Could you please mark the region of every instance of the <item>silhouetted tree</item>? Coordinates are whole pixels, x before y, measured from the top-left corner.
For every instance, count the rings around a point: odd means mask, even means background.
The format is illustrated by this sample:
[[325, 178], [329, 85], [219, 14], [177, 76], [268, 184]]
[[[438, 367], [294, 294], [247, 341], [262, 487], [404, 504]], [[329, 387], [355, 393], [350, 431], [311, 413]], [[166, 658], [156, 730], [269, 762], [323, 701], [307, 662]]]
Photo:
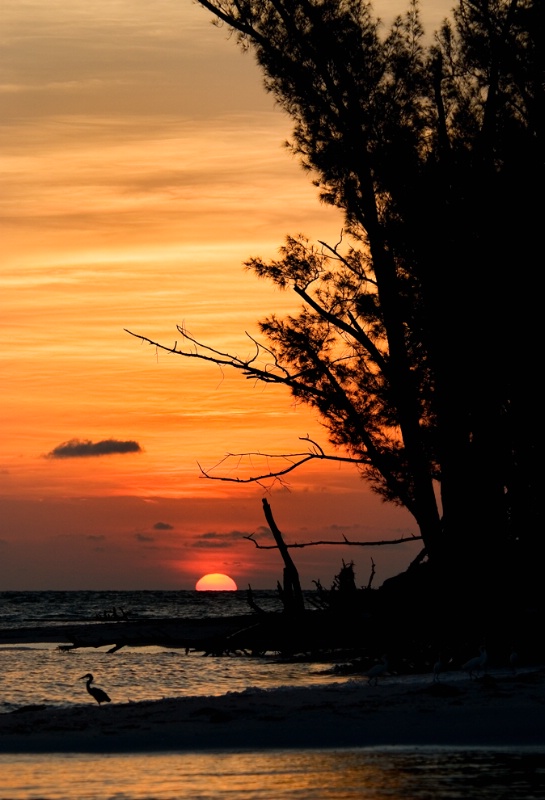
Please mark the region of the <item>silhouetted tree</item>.
[[[231, 366], [261, 381], [285, 384], [294, 396], [318, 410], [333, 444], [342, 448], [380, 495], [409, 509], [420, 528], [429, 569], [440, 579], [433, 585], [448, 593], [458, 582], [471, 597], [515, 597], [536, 560], [540, 543], [541, 413], [539, 381], [541, 346], [537, 261], [541, 246], [539, 221], [543, 180], [544, 4], [541, 0], [461, 0], [433, 40], [426, 46], [416, 1], [383, 36], [370, 4], [361, 0], [197, 0], [236, 35], [241, 46], [253, 52], [263, 72], [266, 87], [294, 121], [291, 148], [311, 174], [323, 200], [343, 210], [346, 225], [339, 244], [309, 243], [302, 235], [288, 237], [278, 260], [249, 259], [246, 266], [258, 275], [296, 293], [302, 302], [301, 313], [281, 319], [273, 315], [259, 323], [268, 345], [255, 342], [255, 355], [247, 360], [201, 345], [179, 327], [186, 344], [166, 350]], [[313, 442], [310, 457], [328, 457]]]

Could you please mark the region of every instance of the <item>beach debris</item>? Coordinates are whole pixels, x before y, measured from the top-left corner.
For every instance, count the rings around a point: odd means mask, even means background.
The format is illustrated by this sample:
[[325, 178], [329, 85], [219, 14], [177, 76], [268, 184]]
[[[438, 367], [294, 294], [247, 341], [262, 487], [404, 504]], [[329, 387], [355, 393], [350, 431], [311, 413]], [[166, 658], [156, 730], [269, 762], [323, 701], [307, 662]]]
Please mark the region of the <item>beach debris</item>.
[[58, 645], [56, 649], [61, 653], [65, 653], [70, 652], [76, 648], [76, 645], [72, 644], [68, 645]]
[[117, 609], [114, 604], [111, 611], [105, 610], [96, 613], [95, 618], [96, 620], [103, 621], [113, 620], [115, 621], [124, 620], [128, 620], [129, 616], [127, 612], [122, 608]]
[[86, 679], [86, 688], [88, 693], [96, 700], [99, 705], [103, 702], [111, 702], [111, 700], [107, 693], [102, 689], [98, 687], [91, 685], [94, 680], [94, 676], [90, 673], [88, 673], [82, 676], [81, 676], [80, 680]]

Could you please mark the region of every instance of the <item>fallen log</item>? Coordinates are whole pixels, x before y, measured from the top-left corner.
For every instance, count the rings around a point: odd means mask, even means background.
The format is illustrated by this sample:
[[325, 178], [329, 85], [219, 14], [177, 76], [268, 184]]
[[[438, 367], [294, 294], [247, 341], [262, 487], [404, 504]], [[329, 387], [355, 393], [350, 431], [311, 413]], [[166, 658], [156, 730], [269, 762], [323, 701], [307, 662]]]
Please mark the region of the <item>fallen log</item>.
[[255, 622], [257, 615], [241, 615], [241, 616], [198, 619], [170, 618], [147, 620], [139, 620], [95, 622], [64, 625], [11, 628], [0, 628], [0, 644], [41, 643], [58, 643], [60, 651], [66, 652], [83, 647], [98, 648], [108, 646], [113, 652], [123, 647], [159, 646], [173, 648], [205, 650], [210, 640], [219, 637], [225, 637]]
[[341, 618], [323, 611], [313, 610], [294, 615], [277, 612], [199, 619], [174, 618], [100, 622], [12, 629], [0, 629], [0, 645], [39, 642], [57, 644], [60, 652], [67, 653], [82, 648], [109, 648], [107, 652], [114, 653], [124, 647], [157, 646], [201, 653], [205, 655], [247, 655], [258, 656], [270, 652], [289, 656], [315, 653], [356, 646], [361, 643], [362, 630], [359, 623], [345, 615]]

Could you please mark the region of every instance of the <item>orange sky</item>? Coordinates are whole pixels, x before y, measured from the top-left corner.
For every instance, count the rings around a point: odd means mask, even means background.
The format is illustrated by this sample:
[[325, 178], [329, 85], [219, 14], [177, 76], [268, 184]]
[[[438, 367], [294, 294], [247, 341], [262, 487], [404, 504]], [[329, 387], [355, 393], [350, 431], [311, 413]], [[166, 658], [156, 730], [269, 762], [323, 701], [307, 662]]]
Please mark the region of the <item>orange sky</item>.
[[[190, 0], [116, 1], [51, 0], [37, 4], [4, 0], [2, 10], [3, 64], [1, 78], [2, 260], [0, 306], [3, 345], [0, 435], [0, 589], [191, 588], [204, 572], [227, 573], [242, 587], [273, 588], [283, 572], [275, 551], [259, 551], [243, 538], [264, 526], [260, 486], [207, 481], [200, 476], [197, 462], [209, 469], [229, 452], [292, 452], [302, 450], [301, 435], [326, 442], [319, 421], [277, 387], [250, 386], [242, 377], [161, 353], [124, 333], [126, 328], [166, 343], [175, 342], [177, 324], [184, 324], [197, 338], [227, 351], [249, 352], [245, 331], [256, 334], [259, 317], [296, 307], [293, 299], [247, 273], [241, 264], [251, 256], [275, 257], [287, 233], [336, 243], [343, 222], [335, 210], [320, 206], [312, 183], [281, 144], [290, 134], [289, 122], [263, 90], [258, 69], [211, 21], [210, 15]], [[267, 497], [286, 540], [391, 538], [418, 532], [410, 516], [373, 496], [351, 468], [314, 466], [292, 477], [289, 489], [273, 489]], [[355, 560], [358, 584], [367, 583], [372, 556], [377, 565], [376, 584], [405, 566], [418, 548], [409, 544], [400, 548], [310, 548], [293, 551], [305, 589], [317, 578], [328, 587], [344, 561]], [[137, 443], [141, 451], [88, 457], [45, 458], [70, 439], [96, 443], [109, 440]], [[434, 26], [447, 12], [451, 3], [428, 0], [421, 5]], [[387, 18], [406, 7], [397, 0], [381, 0], [374, 7]]]

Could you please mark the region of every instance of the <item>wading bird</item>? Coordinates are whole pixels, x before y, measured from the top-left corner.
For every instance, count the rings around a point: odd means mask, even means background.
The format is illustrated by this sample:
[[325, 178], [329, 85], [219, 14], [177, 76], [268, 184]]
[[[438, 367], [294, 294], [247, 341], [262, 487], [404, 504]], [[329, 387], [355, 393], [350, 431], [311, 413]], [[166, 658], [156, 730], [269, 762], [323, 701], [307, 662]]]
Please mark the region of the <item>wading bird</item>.
[[439, 682], [440, 678], [440, 674], [445, 670], [447, 664], [442, 654], [439, 654], [437, 661], [433, 664], [433, 682]]
[[509, 663], [512, 673], [515, 674], [517, 673], [517, 667], [519, 662], [519, 658], [518, 654], [514, 649], [510, 654], [509, 659]]
[[80, 679], [87, 679], [86, 688], [88, 693], [96, 700], [99, 705], [103, 702], [111, 702], [110, 698], [106, 692], [100, 688], [95, 686], [91, 686], [92, 681], [93, 683], [94, 678], [92, 674], [88, 673], [81, 677]]
[[378, 678], [388, 672], [389, 668], [389, 663], [388, 658], [385, 654], [382, 658], [381, 662], [376, 664], [367, 671], [366, 675], [368, 679], [368, 685], [377, 685], [378, 681]]
[[462, 669], [468, 673], [470, 678], [474, 678], [476, 672], [484, 671], [487, 661], [487, 653], [485, 648], [483, 645], [479, 647], [479, 655], [472, 658], [462, 665]]

